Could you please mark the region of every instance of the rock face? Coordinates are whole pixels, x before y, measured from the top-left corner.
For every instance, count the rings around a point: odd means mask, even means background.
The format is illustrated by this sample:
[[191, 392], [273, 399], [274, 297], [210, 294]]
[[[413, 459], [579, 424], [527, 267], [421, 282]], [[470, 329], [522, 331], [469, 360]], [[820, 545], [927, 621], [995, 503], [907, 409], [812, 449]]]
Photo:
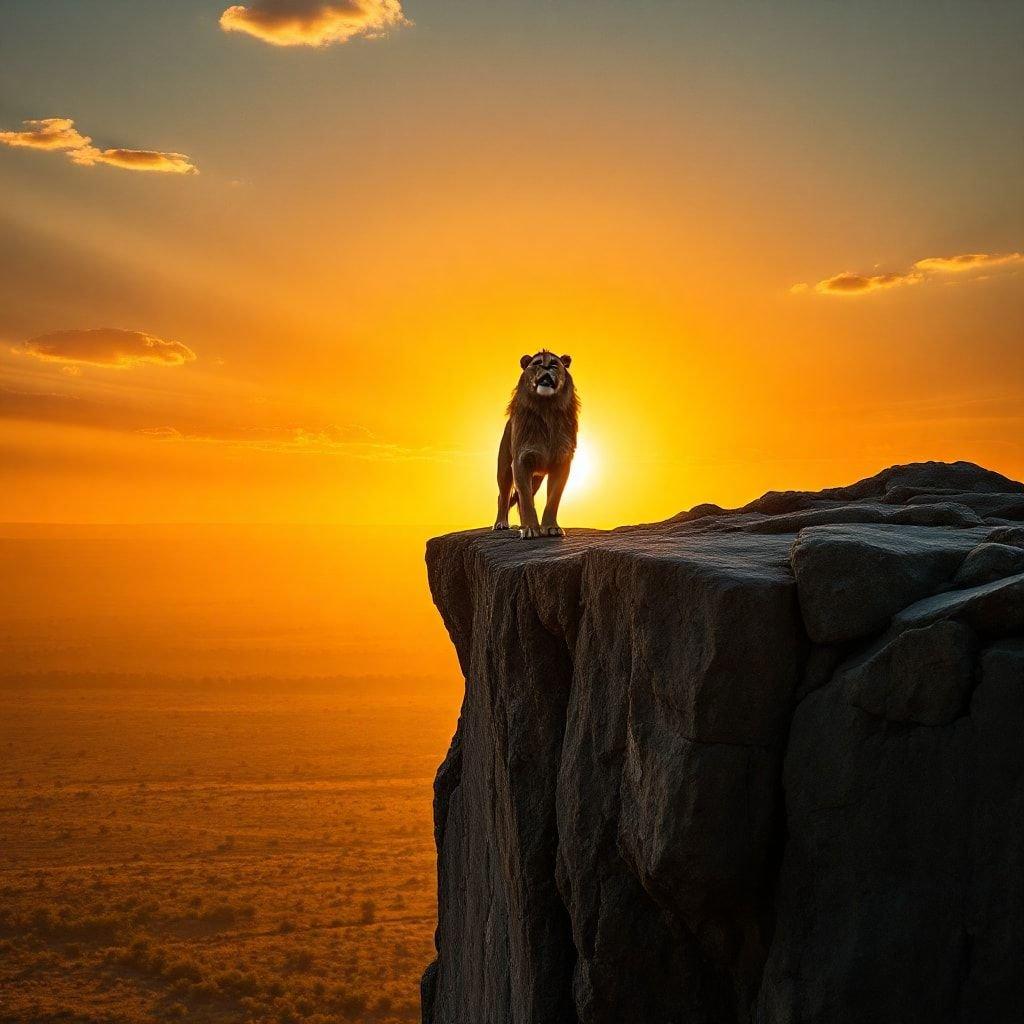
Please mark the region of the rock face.
[[436, 959], [423, 978], [423, 1020], [429, 1024], [944, 1024], [1011, 1024], [1024, 1015], [1024, 485], [967, 463], [898, 466], [846, 488], [768, 494], [738, 511], [705, 505], [660, 524], [533, 541], [482, 530], [436, 538], [426, 549], [430, 588], [458, 653], [467, 688], [458, 729], [434, 785], [439, 904]]

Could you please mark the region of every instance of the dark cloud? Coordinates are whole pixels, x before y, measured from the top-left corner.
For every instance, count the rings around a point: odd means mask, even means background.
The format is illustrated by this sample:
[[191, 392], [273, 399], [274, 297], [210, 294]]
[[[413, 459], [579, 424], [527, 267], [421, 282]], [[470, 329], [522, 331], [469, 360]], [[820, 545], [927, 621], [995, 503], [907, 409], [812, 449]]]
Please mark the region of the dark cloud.
[[852, 272], [843, 272], [820, 281], [812, 286], [805, 284], [794, 285], [790, 291], [794, 293], [815, 292], [826, 295], [855, 296], [902, 286], [921, 283], [936, 274], [974, 271], [1001, 267], [1024, 262], [1024, 254], [1014, 252], [991, 254], [978, 253], [926, 258], [916, 261], [909, 270], [874, 274], [863, 274]]
[[125, 368], [141, 364], [172, 366], [182, 365], [195, 359], [195, 353], [181, 342], [161, 339], [142, 332], [105, 328], [90, 330], [73, 330], [56, 332], [32, 338], [14, 350], [46, 361], [67, 364], [86, 364], [106, 367]]
[[331, 3], [320, 0], [254, 0], [246, 5], [232, 5], [221, 14], [220, 25], [224, 31], [243, 32], [276, 46], [305, 46], [320, 47], [336, 43], [343, 43], [355, 37], [376, 38], [390, 29], [410, 25], [403, 12], [400, 0], [335, 0]]
[[12, 147], [65, 153], [72, 162], [80, 166], [92, 166], [103, 164], [128, 170], [178, 174], [197, 174], [198, 170], [189, 157], [183, 153], [115, 148], [102, 149], [93, 145], [90, 137], [80, 133], [70, 118], [48, 118], [24, 121], [22, 130], [0, 132], [0, 143]]

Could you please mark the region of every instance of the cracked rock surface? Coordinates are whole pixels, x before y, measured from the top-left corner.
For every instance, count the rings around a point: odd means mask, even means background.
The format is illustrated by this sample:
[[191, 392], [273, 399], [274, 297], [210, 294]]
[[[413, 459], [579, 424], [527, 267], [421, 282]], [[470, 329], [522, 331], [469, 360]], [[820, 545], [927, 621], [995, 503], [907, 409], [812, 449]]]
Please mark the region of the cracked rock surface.
[[426, 548], [430, 588], [458, 653], [467, 686], [459, 726], [434, 785], [439, 905], [437, 957], [422, 979], [423, 1015], [426, 1024], [894, 1024], [999, 1024], [1024, 1018], [1024, 485], [968, 463], [897, 466], [850, 486], [817, 492], [772, 492], [738, 511], [705, 504], [662, 523], [532, 542], [481, 530], [435, 538]]

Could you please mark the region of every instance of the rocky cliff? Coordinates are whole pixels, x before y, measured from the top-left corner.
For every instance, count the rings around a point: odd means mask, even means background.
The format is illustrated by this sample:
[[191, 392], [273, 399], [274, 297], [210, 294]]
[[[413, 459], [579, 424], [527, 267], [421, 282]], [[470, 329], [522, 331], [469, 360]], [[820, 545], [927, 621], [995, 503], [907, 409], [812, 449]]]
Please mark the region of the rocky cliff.
[[1020, 1023], [1024, 1005], [1024, 485], [968, 463], [897, 466], [851, 486], [814, 493], [773, 492], [737, 511], [704, 505], [662, 523], [532, 542], [479, 530], [433, 539], [426, 549], [430, 588], [459, 655], [467, 686], [458, 729], [435, 783], [435, 829], [439, 860], [437, 958], [423, 977], [423, 1015], [427, 1024], [805, 1024]]

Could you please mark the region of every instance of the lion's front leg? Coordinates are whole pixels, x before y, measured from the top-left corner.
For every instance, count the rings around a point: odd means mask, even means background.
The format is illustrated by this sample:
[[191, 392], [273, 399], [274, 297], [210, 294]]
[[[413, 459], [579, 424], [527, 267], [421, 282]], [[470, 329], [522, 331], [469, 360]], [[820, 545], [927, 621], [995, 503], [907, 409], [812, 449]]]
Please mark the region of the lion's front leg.
[[523, 538], [542, 536], [536, 510], [534, 496], [534, 475], [530, 453], [522, 453], [513, 462], [513, 475], [520, 511], [521, 530], [519, 535]]
[[509, 530], [509, 512], [513, 497], [513, 487], [511, 465], [507, 474], [507, 483], [499, 475], [499, 488], [496, 519], [493, 527], [494, 531]]
[[566, 536], [564, 530], [558, 525], [557, 516], [561, 498], [568, 479], [571, 462], [571, 458], [567, 458], [552, 469], [548, 476], [546, 505], [540, 527], [540, 535], [555, 536], [559, 537]]

